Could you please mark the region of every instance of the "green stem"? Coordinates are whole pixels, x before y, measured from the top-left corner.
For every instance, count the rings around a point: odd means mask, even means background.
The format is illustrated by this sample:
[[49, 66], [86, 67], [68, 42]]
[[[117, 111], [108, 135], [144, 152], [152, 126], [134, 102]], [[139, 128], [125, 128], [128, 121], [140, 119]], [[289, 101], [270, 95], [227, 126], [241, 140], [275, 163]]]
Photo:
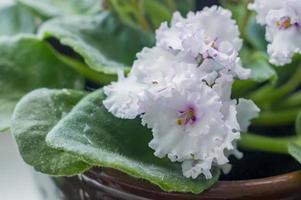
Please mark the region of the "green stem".
[[301, 81], [301, 67], [300, 65], [294, 74], [285, 85], [284, 85], [279, 88], [274, 88], [274, 87], [270, 85], [266, 85], [261, 88], [262, 89], [257, 90], [251, 94], [250, 93], [250, 97], [256, 104], [261, 105], [272, 102], [279, 99], [280, 98], [296, 89], [299, 85]]
[[240, 30], [242, 37], [243, 38], [247, 38], [246, 33], [247, 28], [246, 27], [248, 24], [251, 14], [251, 13], [248, 8], [248, 3], [246, 3], [245, 6], [246, 13], [243, 17], [243, 21], [242, 19], [240, 26], [238, 27], [241, 27]]
[[301, 92], [299, 92], [301, 91], [297, 92], [293, 94], [286, 99], [281, 102], [277, 103], [277, 108], [290, 108], [298, 106], [301, 106]]
[[288, 154], [288, 145], [289, 143], [298, 141], [301, 138], [293, 137], [287, 137], [275, 138], [264, 136], [257, 135], [249, 133], [243, 133], [242, 132], [240, 141], [238, 143], [239, 147], [249, 150], [255, 150], [260, 151], [273, 153]]
[[113, 0], [108, 0], [109, 3], [112, 9], [113, 10], [118, 14], [119, 18], [121, 21], [129, 26], [136, 28], [139, 27], [132, 17], [130, 16], [135, 15], [135, 11], [133, 7], [125, 1]]
[[80, 74], [91, 81], [98, 84], [105, 85], [110, 83], [111, 82], [116, 80], [117, 78], [116, 74], [107, 74], [95, 71], [90, 68], [82, 63], [76, 60], [64, 55], [57, 53], [57, 57], [63, 62], [71, 67]]
[[233, 97], [239, 98], [237, 97], [245, 96], [253, 89], [257, 86], [257, 83], [253, 81], [249, 80], [236, 80], [233, 85], [232, 88], [232, 93]]
[[286, 110], [280, 111], [265, 111], [261, 112], [259, 117], [253, 120], [252, 124], [258, 126], [277, 126], [288, 125], [293, 124], [300, 110], [300, 108], [295, 108], [293, 109]]
[[145, 15], [143, 7], [143, 1], [136, 0], [132, 0], [132, 4], [135, 12], [134, 13], [137, 20], [140, 25], [141, 28], [146, 32], [150, 32], [151, 30], [150, 26], [145, 17]]

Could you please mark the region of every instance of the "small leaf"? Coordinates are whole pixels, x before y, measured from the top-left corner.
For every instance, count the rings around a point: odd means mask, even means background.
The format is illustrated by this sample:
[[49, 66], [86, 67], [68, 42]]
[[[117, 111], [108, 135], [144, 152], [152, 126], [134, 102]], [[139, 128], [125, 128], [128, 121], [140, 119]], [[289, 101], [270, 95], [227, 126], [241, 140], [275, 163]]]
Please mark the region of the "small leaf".
[[70, 17], [52, 20], [44, 24], [39, 31], [41, 37], [46, 38], [53, 37], [57, 39], [64, 45], [70, 47], [83, 58], [86, 64], [95, 71], [102, 72], [106, 74], [116, 74], [118, 70], [122, 69], [126, 66], [131, 66], [137, 52], [146, 46], [151, 46], [153, 43], [153, 36], [132, 28], [126, 26], [120, 23], [116, 17], [108, 12], [104, 12], [94, 17]]
[[[249, 69], [251, 69], [251, 74], [250, 79], [257, 82], [262, 82], [270, 80], [272, 81], [276, 81], [277, 77], [277, 74], [273, 67], [269, 64], [267, 56], [262, 52], [257, 52], [252, 54], [250, 60], [245, 63], [244, 66], [245, 67]], [[250, 53], [249, 55], [245, 55], [250, 57]]]
[[32, 36], [21, 35], [13, 37], [1, 37], [0, 40], [0, 105], [0, 132], [9, 128], [10, 119], [15, 105], [22, 96], [34, 89], [42, 87], [57, 88], [83, 88], [83, 82], [82, 78], [66, 65], [59, 61], [49, 46], [44, 42]]
[[294, 157], [300, 164], [301, 162], [301, 145], [296, 143], [289, 143], [288, 147], [288, 151], [290, 155]]
[[148, 143], [151, 139], [151, 134], [149, 130], [142, 126], [140, 120], [126, 120], [118, 119], [107, 112], [102, 103], [105, 97], [102, 90], [98, 90], [84, 98], [70, 113], [57, 124], [47, 136], [46, 141], [52, 147], [69, 152], [80, 157], [92, 165], [103, 167], [108, 167], [116, 169], [138, 178], [145, 179], [152, 183], [157, 185], [166, 191], [187, 192], [200, 193], [214, 184], [217, 180], [219, 176], [219, 169], [212, 169], [213, 178], [207, 181], [202, 175], [195, 180], [183, 177], [180, 163], [173, 163], [166, 159], [160, 159], [154, 156], [152, 150], [148, 147]]
[[295, 124], [296, 132], [300, 137], [301, 135], [301, 112], [299, 112], [299, 114], [297, 116]]
[[38, 13], [42, 16], [48, 18], [57, 16], [68, 15], [74, 15], [91, 14], [96, 12], [100, 10], [101, 8], [101, 0], [18, 0], [19, 2]]
[[15, 4], [7, 6], [1, 7], [0, 8], [0, 35], [12, 35], [20, 33], [33, 33], [35, 30], [36, 24], [35, 26], [35, 21], [36, 19], [32, 12], [27, 8], [19, 4]]
[[255, 48], [259, 50], [266, 51], [267, 45], [268, 44], [266, 40], [265, 39], [265, 31], [264, 27], [260, 25], [256, 22], [256, 18], [255, 16], [251, 16], [246, 27], [246, 38]]
[[21, 154], [25, 162], [31, 165], [38, 171], [52, 175], [74, 175], [82, 172], [90, 168], [87, 164], [79, 160], [76, 156], [60, 151], [48, 147], [45, 141], [45, 138], [48, 133], [59, 120], [64, 117], [85, 94], [82, 92], [67, 89], [59, 90], [40, 89], [34, 91], [23, 97], [17, 105], [13, 115], [11, 131], [15, 137]]

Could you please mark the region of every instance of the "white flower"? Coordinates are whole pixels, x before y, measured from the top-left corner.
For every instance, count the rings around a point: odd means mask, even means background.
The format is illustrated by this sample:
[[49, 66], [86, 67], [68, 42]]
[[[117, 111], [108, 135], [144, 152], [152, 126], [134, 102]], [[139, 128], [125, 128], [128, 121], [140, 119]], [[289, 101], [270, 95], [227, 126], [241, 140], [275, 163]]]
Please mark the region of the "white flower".
[[239, 51], [242, 45], [242, 41], [239, 37], [239, 30], [237, 25], [235, 21], [231, 19], [232, 15], [230, 11], [222, 8], [222, 7], [213, 6], [209, 8], [208, 7], [204, 8], [202, 12], [199, 12], [194, 15], [192, 13], [188, 16], [187, 20], [191, 23], [191, 26], [200, 27], [205, 31], [205, 35], [207, 42], [211, 43], [213, 46], [216, 45], [219, 47], [223, 45], [223, 43], [229, 43], [227, 44], [230, 48], [234, 48], [237, 51]]
[[106, 108], [117, 117], [121, 118], [132, 119], [144, 112], [143, 107], [145, 97], [144, 96], [146, 92], [150, 92], [154, 95], [159, 95], [165, 90], [178, 87], [184, 84], [185, 81], [188, 85], [195, 82], [191, 79], [196, 79], [199, 85], [202, 80], [202, 76], [206, 77], [207, 73], [202, 74], [195, 65], [183, 62], [176, 56], [169, 52], [159, 47], [155, 47], [153, 48], [145, 48], [137, 55], [137, 59], [134, 63], [133, 67], [128, 77], [124, 77], [123, 73], [118, 73], [118, 81], [111, 84], [111, 85], [104, 87], [104, 91], [108, 98], [103, 102]]
[[248, 8], [257, 12], [257, 17], [256, 15], [257, 22], [261, 24], [261, 25], [265, 25], [266, 23], [266, 17], [268, 14], [270, 10], [277, 10], [282, 8], [283, 6], [283, 2], [287, 0], [255, 0], [254, 3], [250, 4], [249, 4]]
[[[236, 76], [242, 79], [247, 79], [251, 72], [241, 67], [240, 61], [238, 56], [238, 52], [241, 47], [242, 43], [241, 39], [239, 37], [239, 31], [235, 21], [231, 20], [231, 12], [220, 7], [214, 6], [210, 8], [204, 8], [204, 10], [195, 14], [191, 12], [188, 15], [186, 19], [182, 18], [179, 13], [175, 13], [170, 28], [165, 21], [156, 32], [157, 46], [159, 46], [175, 53], [186, 53], [189, 58], [190, 55], [190, 62], [199, 64], [201, 70], [207, 70], [210, 68], [215, 71], [225, 72], [221, 69], [225, 68]], [[205, 62], [208, 60], [212, 60], [214, 62]]]
[[166, 80], [169, 77], [174, 75], [176, 71], [176, 67], [180, 60], [177, 56], [159, 47], [154, 47], [152, 48], [144, 48], [141, 52], [137, 54], [137, 59], [134, 63], [130, 75], [136, 77], [138, 81], [142, 83], [153, 87], [160, 88], [165, 87], [165, 84], [168, 84]]
[[260, 0], [256, 0], [255, 3], [250, 5], [249, 7], [257, 12], [258, 16], [257, 19], [259, 23], [266, 26], [266, 38], [270, 43], [268, 46], [268, 53], [270, 56], [270, 63], [281, 66], [290, 63], [294, 54], [297, 53], [301, 53], [301, 2], [298, 0], [282, 0], [278, 1]]
[[181, 50], [182, 48], [182, 42], [180, 38], [181, 36], [181, 30], [183, 25], [184, 17], [183, 19], [179, 12], [175, 12], [173, 15], [171, 22], [171, 28], [169, 28], [167, 22], [163, 22], [160, 26], [156, 31], [156, 40], [157, 46], [168, 48], [176, 50]]
[[115, 82], [108, 86], [104, 87], [104, 92], [107, 96], [107, 99], [104, 100], [103, 103], [107, 110], [117, 117], [122, 118], [130, 119], [134, 119], [137, 115], [141, 114], [139, 103], [139, 98], [143, 93], [145, 86], [137, 82], [136, 78], [132, 76], [125, 79], [123, 72], [119, 72], [118, 77], [118, 82]]
[[153, 138], [149, 144], [154, 151], [155, 156], [162, 158], [166, 156], [173, 162], [182, 162], [182, 169], [184, 176], [195, 178], [202, 174], [208, 179], [212, 177], [211, 170], [213, 166], [217, 166], [227, 173], [231, 168], [228, 157], [233, 154], [239, 158], [243, 155], [236, 149], [237, 141], [240, 137], [240, 131], [246, 129], [253, 117], [257, 116], [258, 109], [251, 101], [243, 100], [238, 101], [231, 99], [232, 84], [235, 78], [247, 79], [251, 70], [242, 69], [238, 53], [241, 43], [237, 26], [231, 19], [231, 12], [215, 6], [196, 14], [189, 13], [187, 19], [182, 18], [178, 12], [174, 14], [170, 27], [164, 22], [156, 32], [157, 44], [154, 48], [145, 48], [138, 54], [131, 71], [127, 78], [120, 72], [118, 81], [104, 88], [107, 99], [102, 102], [108, 110], [117, 117], [122, 118], [133, 119], [140, 115], [142, 119], [142, 123], [152, 130]]
[[190, 85], [186, 88], [173, 89], [167, 96], [162, 96], [158, 98], [154, 98], [150, 97], [147, 108], [142, 116], [143, 123], [153, 130], [153, 139], [150, 143], [150, 147], [155, 150], [155, 155], [161, 158], [167, 156], [172, 161], [181, 162], [191, 160], [202, 163], [198, 170], [195, 170], [195, 174], [184, 173], [185, 176], [195, 178], [203, 173], [207, 178], [211, 178], [210, 168], [214, 165], [221, 165], [225, 164], [229, 161], [223, 151], [234, 149], [232, 142], [240, 137], [239, 132], [233, 130], [240, 127], [232, 127], [230, 123], [227, 124], [221, 111], [223, 104], [220, 100], [219, 96], [215, 93], [213, 89], [203, 84], [197, 86]]
[[157, 46], [162, 46], [165, 48], [171, 48], [175, 50], [183, 50], [182, 43], [183, 39], [184, 39], [195, 34], [198, 35], [203, 33], [204, 41], [209, 45], [215, 45], [219, 46], [223, 43], [229, 43], [227, 44], [230, 48], [234, 48], [237, 52], [241, 48], [242, 42], [239, 36], [239, 31], [235, 21], [231, 19], [231, 12], [220, 7], [213, 6], [210, 8], [204, 8], [202, 12], [198, 12], [195, 14], [191, 12], [188, 14], [186, 19], [182, 18], [177, 11], [173, 16], [171, 25], [169, 28], [166, 22], [162, 23], [161, 27], [156, 31]]

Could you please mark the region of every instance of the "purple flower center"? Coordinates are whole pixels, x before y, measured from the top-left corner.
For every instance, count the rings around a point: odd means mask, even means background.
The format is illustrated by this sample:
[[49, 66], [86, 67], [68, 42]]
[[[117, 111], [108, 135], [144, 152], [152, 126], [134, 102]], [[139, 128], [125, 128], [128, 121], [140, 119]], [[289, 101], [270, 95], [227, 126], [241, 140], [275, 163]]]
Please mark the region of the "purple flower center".
[[195, 123], [197, 119], [195, 110], [192, 106], [188, 106], [186, 109], [179, 111], [178, 110], [179, 117], [176, 121], [177, 125], [182, 126], [189, 125], [187, 124], [191, 125]]
[[276, 22], [276, 26], [281, 30], [283, 30], [288, 28], [292, 26], [291, 19], [290, 17], [283, 17], [278, 21]]

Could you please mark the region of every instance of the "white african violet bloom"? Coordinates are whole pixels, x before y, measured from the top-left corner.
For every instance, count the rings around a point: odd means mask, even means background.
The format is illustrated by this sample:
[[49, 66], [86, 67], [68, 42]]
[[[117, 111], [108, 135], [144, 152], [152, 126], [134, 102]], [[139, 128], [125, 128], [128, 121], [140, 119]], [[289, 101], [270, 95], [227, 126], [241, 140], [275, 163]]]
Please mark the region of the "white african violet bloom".
[[[233, 142], [240, 138], [240, 128], [236, 118], [236, 105], [226, 110], [225, 116], [222, 109], [224, 105], [217, 93], [210, 87], [205, 84], [199, 85], [188, 85], [177, 89], [173, 89], [165, 96], [160, 96], [159, 98], [151, 97], [148, 100], [148, 104], [142, 117], [143, 123], [153, 130], [153, 139], [149, 144], [155, 151], [155, 155], [161, 158], [167, 156], [172, 161], [183, 162], [183, 176], [195, 178], [201, 174], [204, 174], [206, 178], [212, 178], [210, 170], [213, 165], [223, 165], [229, 163], [225, 151], [229, 151], [234, 149]], [[185, 164], [188, 160], [201, 165], [197, 167], [192, 165], [188, 171]]]
[[104, 88], [107, 99], [103, 101], [106, 108], [117, 117], [122, 118], [132, 119], [140, 115], [142, 119], [142, 123], [152, 130], [153, 138], [149, 145], [154, 151], [155, 156], [162, 158], [166, 156], [173, 162], [182, 162], [183, 176], [195, 178], [202, 174], [208, 179], [212, 177], [210, 169], [214, 166], [221, 167], [225, 173], [231, 169], [228, 158], [232, 154], [239, 158], [243, 155], [236, 149], [236, 143], [240, 136], [240, 131], [247, 128], [251, 119], [257, 116], [259, 110], [252, 101], [242, 99], [236, 100], [231, 99], [231, 88], [235, 78], [248, 78], [249, 71], [241, 68], [238, 53], [241, 44], [237, 27], [231, 19], [230, 12], [218, 7], [211, 7], [196, 14], [190, 13], [186, 20], [175, 12], [170, 29], [165, 22], [157, 32], [157, 45], [152, 48], [145, 48], [139, 53], [130, 73], [126, 78], [121, 72], [118, 81]]
[[257, 12], [257, 19], [258, 23], [266, 26], [266, 38], [270, 43], [268, 46], [268, 53], [270, 56], [270, 62], [276, 65], [282, 66], [291, 62], [292, 60], [292, 56], [296, 53], [301, 53], [301, 1], [297, 0], [255, 0], [254, 4], [250, 4], [249, 8]]
[[185, 63], [173, 54], [158, 47], [152, 48], [144, 48], [141, 52], [137, 54], [137, 58], [128, 77], [124, 77], [122, 72], [119, 73], [117, 82], [115, 82], [108, 86], [104, 87], [104, 91], [108, 98], [103, 102], [106, 108], [117, 117], [122, 118], [133, 119], [145, 111], [140, 107], [143, 107], [144, 101], [143, 101], [146, 91], [155, 95], [159, 95], [167, 89], [176, 88], [183, 83], [181, 82], [193, 83], [192, 79], [194, 79], [200, 84], [203, 76], [204, 78], [209, 74], [200, 72], [193, 64]]
[[128, 119], [134, 119], [138, 115], [142, 113], [139, 106], [139, 101], [140, 97], [143, 93], [144, 89], [146, 89], [144, 85], [137, 82], [136, 78], [132, 76], [125, 78], [123, 72], [118, 72], [118, 82], [115, 82], [108, 86], [104, 87], [104, 92], [107, 96], [107, 99], [103, 101], [104, 106], [108, 109], [108, 111], [115, 115], [116, 117]]
[[[222, 69], [225, 68], [236, 76], [242, 79], [247, 79], [250, 73], [250, 71], [241, 67], [240, 61], [238, 56], [238, 52], [242, 45], [242, 41], [239, 37], [239, 31], [235, 22], [231, 18], [231, 12], [220, 7], [214, 6], [210, 8], [204, 8], [203, 11], [195, 13], [190, 12], [185, 20], [177, 11], [173, 16], [170, 28], [165, 21], [156, 32], [157, 45], [174, 52], [182, 52], [187, 54], [191, 61], [200, 65], [200, 69], [214, 68], [213, 70], [217, 72]], [[208, 65], [207, 60], [211, 60]]]
[[248, 8], [257, 12], [257, 16], [256, 17], [257, 21], [259, 24], [264, 25], [266, 24], [266, 17], [268, 14], [270, 10], [277, 10], [282, 8], [283, 6], [283, 2], [286, 0], [254, 0], [254, 3], [250, 4], [249, 4]]

